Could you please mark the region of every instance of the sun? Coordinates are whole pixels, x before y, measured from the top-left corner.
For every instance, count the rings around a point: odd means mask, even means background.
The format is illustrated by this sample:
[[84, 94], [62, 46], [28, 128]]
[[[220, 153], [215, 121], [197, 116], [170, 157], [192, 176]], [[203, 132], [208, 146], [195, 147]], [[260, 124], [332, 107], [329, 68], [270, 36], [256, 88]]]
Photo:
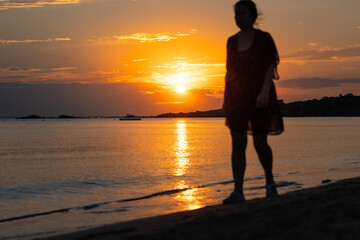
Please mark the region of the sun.
[[183, 93], [186, 92], [187, 89], [183, 86], [176, 86], [176, 90], [175, 91], [179, 93]]

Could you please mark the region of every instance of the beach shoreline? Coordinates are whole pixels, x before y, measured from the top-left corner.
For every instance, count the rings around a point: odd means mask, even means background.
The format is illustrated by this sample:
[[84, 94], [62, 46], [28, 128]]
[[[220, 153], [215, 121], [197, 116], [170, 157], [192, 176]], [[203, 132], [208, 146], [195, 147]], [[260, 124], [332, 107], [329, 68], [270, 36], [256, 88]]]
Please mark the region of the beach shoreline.
[[303, 189], [287, 193], [271, 199], [261, 198], [250, 200], [240, 204], [228, 205], [215, 205], [189, 211], [175, 213], [113, 224], [41, 239], [61, 240], [66, 239], [72, 240], [79, 239], [206, 239], [325, 239], [360, 239], [360, 177], [346, 179], [313, 188]]

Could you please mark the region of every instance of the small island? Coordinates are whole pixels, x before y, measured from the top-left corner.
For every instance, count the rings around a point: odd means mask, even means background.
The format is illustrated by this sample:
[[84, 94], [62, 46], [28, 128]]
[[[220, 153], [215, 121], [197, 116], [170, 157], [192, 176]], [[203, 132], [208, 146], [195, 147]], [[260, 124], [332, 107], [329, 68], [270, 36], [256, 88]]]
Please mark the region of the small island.
[[43, 118], [37, 115], [29, 115], [27, 116], [22, 117], [19, 119], [41, 119]]
[[141, 118], [131, 114], [127, 114], [127, 116], [119, 118], [119, 120], [123, 121], [126, 120], [124, 121], [129, 120], [141, 120]]

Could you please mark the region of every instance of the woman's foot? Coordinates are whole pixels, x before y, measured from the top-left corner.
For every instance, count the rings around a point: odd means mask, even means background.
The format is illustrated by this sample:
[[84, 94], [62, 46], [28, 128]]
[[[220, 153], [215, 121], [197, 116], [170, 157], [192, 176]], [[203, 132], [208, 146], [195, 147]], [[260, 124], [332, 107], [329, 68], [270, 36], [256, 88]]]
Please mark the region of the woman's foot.
[[243, 193], [237, 192], [232, 192], [229, 196], [229, 197], [223, 200], [223, 204], [231, 204], [244, 202], [245, 200]]
[[266, 197], [268, 198], [272, 197], [276, 197], [278, 195], [276, 187], [276, 185], [273, 181], [273, 183], [267, 184], [266, 187]]

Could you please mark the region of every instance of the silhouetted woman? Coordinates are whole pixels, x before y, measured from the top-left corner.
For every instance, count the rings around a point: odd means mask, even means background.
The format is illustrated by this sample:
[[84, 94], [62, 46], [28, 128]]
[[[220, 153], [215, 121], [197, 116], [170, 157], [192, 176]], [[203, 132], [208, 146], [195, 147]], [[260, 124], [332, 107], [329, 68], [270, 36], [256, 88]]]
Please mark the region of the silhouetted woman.
[[226, 198], [222, 203], [235, 203], [244, 201], [243, 186], [243, 182], [246, 163], [245, 152], [247, 144], [247, 134], [253, 134], [254, 145], [260, 161], [264, 169], [266, 178], [266, 197], [276, 196], [277, 192], [272, 171], [273, 158], [271, 149], [267, 142], [267, 134], [276, 135], [284, 131], [283, 121], [277, 99], [273, 79], [279, 79], [277, 71], [277, 66], [279, 59], [275, 44], [270, 34], [254, 28], [254, 24], [258, 15], [255, 3], [249, 0], [241, 0], [234, 5], [236, 25], [240, 28], [239, 32], [228, 39], [227, 48], [227, 68], [225, 89], [224, 104], [223, 108], [226, 118], [226, 125], [230, 128], [232, 139], [232, 165], [235, 188], [228, 198]]

